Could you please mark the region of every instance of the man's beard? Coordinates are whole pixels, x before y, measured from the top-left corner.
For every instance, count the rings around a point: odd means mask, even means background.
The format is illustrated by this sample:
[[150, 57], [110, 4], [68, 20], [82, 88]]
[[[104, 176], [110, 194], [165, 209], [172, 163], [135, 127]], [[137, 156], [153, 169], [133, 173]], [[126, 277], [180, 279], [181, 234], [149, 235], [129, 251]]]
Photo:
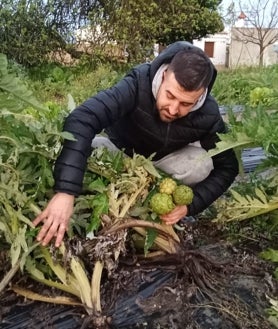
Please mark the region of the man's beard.
[[173, 116], [169, 114], [168, 108], [162, 108], [160, 109], [159, 110], [159, 114], [160, 118], [163, 122], [167, 122], [169, 123], [179, 118], [178, 114], [177, 114]]

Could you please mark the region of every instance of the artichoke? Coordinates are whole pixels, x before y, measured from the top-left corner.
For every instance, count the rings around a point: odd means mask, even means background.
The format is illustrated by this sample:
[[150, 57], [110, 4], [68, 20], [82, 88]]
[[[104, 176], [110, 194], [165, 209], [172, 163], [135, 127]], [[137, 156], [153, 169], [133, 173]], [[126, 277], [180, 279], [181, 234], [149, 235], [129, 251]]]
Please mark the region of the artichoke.
[[159, 185], [159, 192], [161, 193], [165, 193], [171, 195], [176, 188], [177, 187], [177, 183], [171, 178], [167, 177], [162, 180]]
[[174, 190], [173, 195], [173, 199], [175, 204], [178, 205], [188, 205], [192, 202], [193, 198], [193, 191], [189, 186], [185, 185], [180, 185]]
[[153, 212], [157, 213], [159, 215], [163, 215], [168, 213], [174, 209], [175, 208], [175, 204], [173, 202], [172, 196], [168, 194], [164, 193], [157, 193], [153, 195], [150, 200], [150, 208], [151, 208]]

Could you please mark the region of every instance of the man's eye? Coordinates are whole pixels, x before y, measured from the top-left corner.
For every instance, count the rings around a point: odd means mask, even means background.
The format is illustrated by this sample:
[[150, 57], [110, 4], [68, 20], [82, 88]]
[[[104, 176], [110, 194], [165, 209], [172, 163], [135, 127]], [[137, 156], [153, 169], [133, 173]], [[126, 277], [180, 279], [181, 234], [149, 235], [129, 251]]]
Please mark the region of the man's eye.
[[174, 99], [174, 97], [171, 93], [167, 93], [167, 97], [170, 99]]

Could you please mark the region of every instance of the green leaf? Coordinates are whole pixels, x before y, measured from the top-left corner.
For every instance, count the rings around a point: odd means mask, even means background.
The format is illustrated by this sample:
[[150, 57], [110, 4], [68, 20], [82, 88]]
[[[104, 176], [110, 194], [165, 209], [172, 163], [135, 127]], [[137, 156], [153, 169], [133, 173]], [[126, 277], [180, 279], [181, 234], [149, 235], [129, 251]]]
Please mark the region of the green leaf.
[[157, 230], [149, 228], [146, 229], [146, 234], [144, 248], [144, 253], [146, 256], [149, 250], [153, 245], [155, 240], [158, 235]]
[[5, 224], [1, 222], [0, 223], [0, 231], [5, 232], [7, 231], [7, 228]]
[[67, 95], [68, 99], [68, 110], [71, 111], [75, 109], [76, 108], [76, 104], [71, 94], [69, 94]]
[[161, 176], [157, 170], [154, 166], [152, 161], [150, 160], [149, 160], [145, 162], [143, 166], [144, 166], [145, 170], [151, 174], [153, 176], [157, 178], [161, 178]]
[[67, 140], [74, 141], [78, 140], [72, 135], [73, 134], [66, 131], [64, 131], [60, 133], [61, 137]]
[[98, 178], [91, 182], [88, 186], [89, 190], [91, 191], [95, 191], [97, 192], [102, 193], [106, 191], [106, 187], [104, 183], [103, 184], [103, 180], [99, 177]]
[[260, 253], [260, 256], [265, 259], [268, 260], [272, 261], [273, 262], [278, 262], [278, 250], [270, 249], [268, 249]]
[[124, 153], [121, 151], [117, 152], [112, 152], [112, 167], [118, 174], [121, 170], [122, 172], [123, 167], [123, 163]]
[[[8, 73], [7, 70], [7, 60], [5, 59], [5, 55], [1, 54], [0, 55], [0, 70], [1, 74], [0, 85], [0, 90], [9, 94], [23, 102], [30, 105], [43, 111], [47, 110], [43, 105], [39, 103], [32, 93], [21, 80], [13, 75]], [[2, 108], [3, 104], [1, 104]]]
[[266, 197], [266, 195], [261, 189], [257, 188], [255, 188], [255, 193], [258, 198], [263, 202], [261, 203], [266, 203], [264, 204], [268, 203], [268, 201]]
[[27, 248], [27, 247], [25, 239], [25, 235], [26, 227], [23, 227], [23, 228], [19, 230], [19, 232], [15, 237], [14, 241], [13, 241], [10, 249], [11, 259], [12, 266], [14, 266], [16, 264], [20, 257], [23, 248], [24, 248], [26, 252]]
[[149, 211], [150, 211], [148, 206], [144, 206], [138, 205], [140, 206], [136, 206], [132, 208], [131, 208], [129, 212], [130, 216], [137, 218], [141, 218], [142, 219], [147, 220], [149, 215]]
[[92, 201], [93, 212], [91, 217], [91, 221], [89, 226], [87, 230], [87, 233], [90, 233], [92, 231], [97, 230], [101, 222], [101, 215], [106, 214], [108, 214], [109, 204], [108, 198], [106, 194], [102, 193], [104, 194], [99, 194], [95, 196], [94, 197]]
[[218, 134], [219, 138], [220, 137], [221, 141], [216, 143], [216, 147], [215, 148], [208, 151], [208, 155], [210, 156], [214, 156], [219, 154], [225, 151], [236, 148], [240, 148], [241, 149], [254, 146], [255, 142], [252, 138], [248, 137], [245, 133], [241, 133], [239, 132], [234, 135], [224, 134]]
[[230, 191], [232, 198], [219, 199], [217, 203], [217, 200], [215, 203], [217, 210], [217, 217], [212, 221], [217, 222], [233, 221], [236, 220], [238, 221], [247, 219], [273, 211], [278, 208], [278, 197], [276, 196], [269, 197], [269, 200], [267, 200], [265, 193], [262, 189], [256, 188], [255, 191], [255, 196], [247, 195], [243, 195], [232, 189]]

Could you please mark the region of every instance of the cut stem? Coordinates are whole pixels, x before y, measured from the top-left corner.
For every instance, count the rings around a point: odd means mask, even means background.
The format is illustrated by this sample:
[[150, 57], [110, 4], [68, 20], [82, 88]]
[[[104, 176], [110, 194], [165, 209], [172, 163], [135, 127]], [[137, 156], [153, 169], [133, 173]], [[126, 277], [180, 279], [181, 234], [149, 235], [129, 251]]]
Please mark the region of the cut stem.
[[97, 313], [101, 313], [101, 309], [100, 292], [100, 288], [102, 273], [104, 267], [104, 263], [100, 261], [97, 261], [95, 264], [91, 282], [91, 291], [93, 310]]

